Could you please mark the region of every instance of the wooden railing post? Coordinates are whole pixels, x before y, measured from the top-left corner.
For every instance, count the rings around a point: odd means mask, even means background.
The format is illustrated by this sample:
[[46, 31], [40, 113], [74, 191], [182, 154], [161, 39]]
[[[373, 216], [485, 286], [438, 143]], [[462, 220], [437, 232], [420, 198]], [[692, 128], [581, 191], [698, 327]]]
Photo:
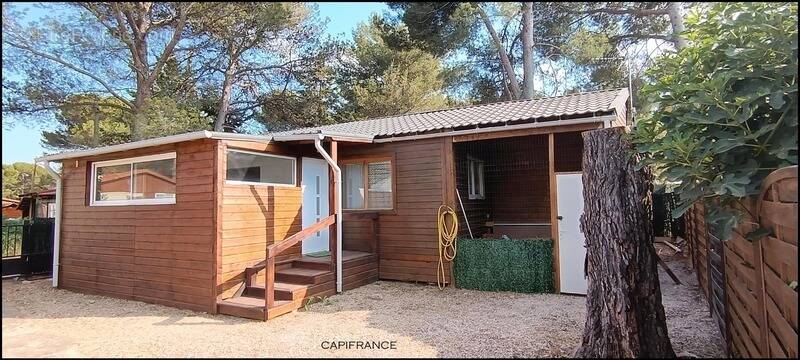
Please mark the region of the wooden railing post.
[[264, 315], [266, 321], [268, 318], [268, 313], [270, 308], [274, 307], [274, 301], [275, 303], [274, 294], [275, 266], [275, 258], [272, 254], [268, 254], [266, 265], [265, 276], [265, 308]]
[[329, 226], [329, 245], [330, 261], [330, 265], [331, 271], [336, 271], [336, 263], [337, 247], [338, 235], [336, 229], [337, 227], [335, 223]]

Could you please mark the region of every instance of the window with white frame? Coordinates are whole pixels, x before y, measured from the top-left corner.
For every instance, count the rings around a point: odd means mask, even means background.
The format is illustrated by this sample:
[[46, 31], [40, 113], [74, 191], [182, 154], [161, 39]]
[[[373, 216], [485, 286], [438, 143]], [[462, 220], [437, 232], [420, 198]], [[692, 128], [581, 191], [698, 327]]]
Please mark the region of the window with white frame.
[[226, 180], [228, 183], [241, 184], [256, 184], [290, 186], [296, 185], [296, 159], [291, 157], [237, 150], [227, 150]]
[[362, 161], [350, 162], [343, 164], [342, 168], [343, 174], [343, 185], [344, 191], [343, 208], [351, 210], [387, 210], [393, 208], [392, 163], [388, 160], [380, 161]]
[[157, 204], [175, 204], [176, 184], [176, 152], [116, 160], [96, 162], [92, 164], [92, 176], [90, 204], [94, 206], [105, 205], [134, 205]]
[[484, 176], [484, 162], [480, 160], [469, 157], [468, 162], [469, 166], [468, 171], [468, 185], [469, 199], [485, 199]]

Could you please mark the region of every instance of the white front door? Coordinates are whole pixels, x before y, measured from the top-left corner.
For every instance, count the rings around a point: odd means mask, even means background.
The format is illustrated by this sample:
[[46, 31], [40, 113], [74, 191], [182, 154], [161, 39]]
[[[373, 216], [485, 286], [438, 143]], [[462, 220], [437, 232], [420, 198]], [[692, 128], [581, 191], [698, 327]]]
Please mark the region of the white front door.
[[[329, 216], [329, 198], [328, 165], [324, 160], [311, 158], [302, 157], [302, 180], [301, 185], [303, 194], [302, 213], [302, 227], [306, 228]], [[302, 253], [304, 254], [329, 250], [329, 231], [326, 229], [318, 232], [302, 242]]]
[[584, 235], [580, 228], [580, 218], [584, 209], [582, 177], [582, 173], [571, 173], [567, 174], [556, 174], [558, 223], [559, 244], [560, 288], [561, 293], [587, 294], [587, 281], [584, 276], [584, 268], [586, 251]]

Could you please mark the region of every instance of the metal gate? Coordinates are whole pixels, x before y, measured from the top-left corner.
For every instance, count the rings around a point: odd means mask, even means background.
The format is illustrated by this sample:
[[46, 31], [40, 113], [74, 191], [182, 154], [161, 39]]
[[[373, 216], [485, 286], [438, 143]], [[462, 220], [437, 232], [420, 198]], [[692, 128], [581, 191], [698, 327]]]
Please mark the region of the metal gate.
[[44, 274], [52, 272], [53, 243], [54, 235], [54, 219], [37, 219], [33, 220], [25, 220], [19, 223], [6, 223], [2, 225], [2, 276], [17, 275], [27, 276], [37, 274]]

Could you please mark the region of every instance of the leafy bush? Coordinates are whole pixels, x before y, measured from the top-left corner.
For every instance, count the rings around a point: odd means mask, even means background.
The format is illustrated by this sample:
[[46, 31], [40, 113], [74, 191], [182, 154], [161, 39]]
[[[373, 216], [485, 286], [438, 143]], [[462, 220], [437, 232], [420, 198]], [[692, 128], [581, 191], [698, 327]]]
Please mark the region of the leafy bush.
[[495, 239], [457, 239], [457, 253], [454, 263], [454, 272], [457, 286], [461, 288], [491, 291], [511, 291], [527, 293], [548, 293], [554, 291], [552, 252], [552, 241], [547, 239], [508, 240]]
[[685, 35], [691, 44], [677, 53], [661, 57], [647, 73], [647, 82], [640, 94], [647, 107], [632, 133], [632, 139], [643, 158], [642, 165], [649, 165], [667, 181], [679, 183], [674, 191], [679, 195], [679, 203], [672, 216], [678, 217], [696, 201], [703, 201], [710, 211], [706, 218], [714, 233], [727, 240], [742, 216], [735, 208], [742, 198], [759, 193], [763, 179], [771, 172], [781, 167], [797, 164], [797, 90], [798, 54], [797, 5], [788, 3], [714, 3], [687, 17]]

